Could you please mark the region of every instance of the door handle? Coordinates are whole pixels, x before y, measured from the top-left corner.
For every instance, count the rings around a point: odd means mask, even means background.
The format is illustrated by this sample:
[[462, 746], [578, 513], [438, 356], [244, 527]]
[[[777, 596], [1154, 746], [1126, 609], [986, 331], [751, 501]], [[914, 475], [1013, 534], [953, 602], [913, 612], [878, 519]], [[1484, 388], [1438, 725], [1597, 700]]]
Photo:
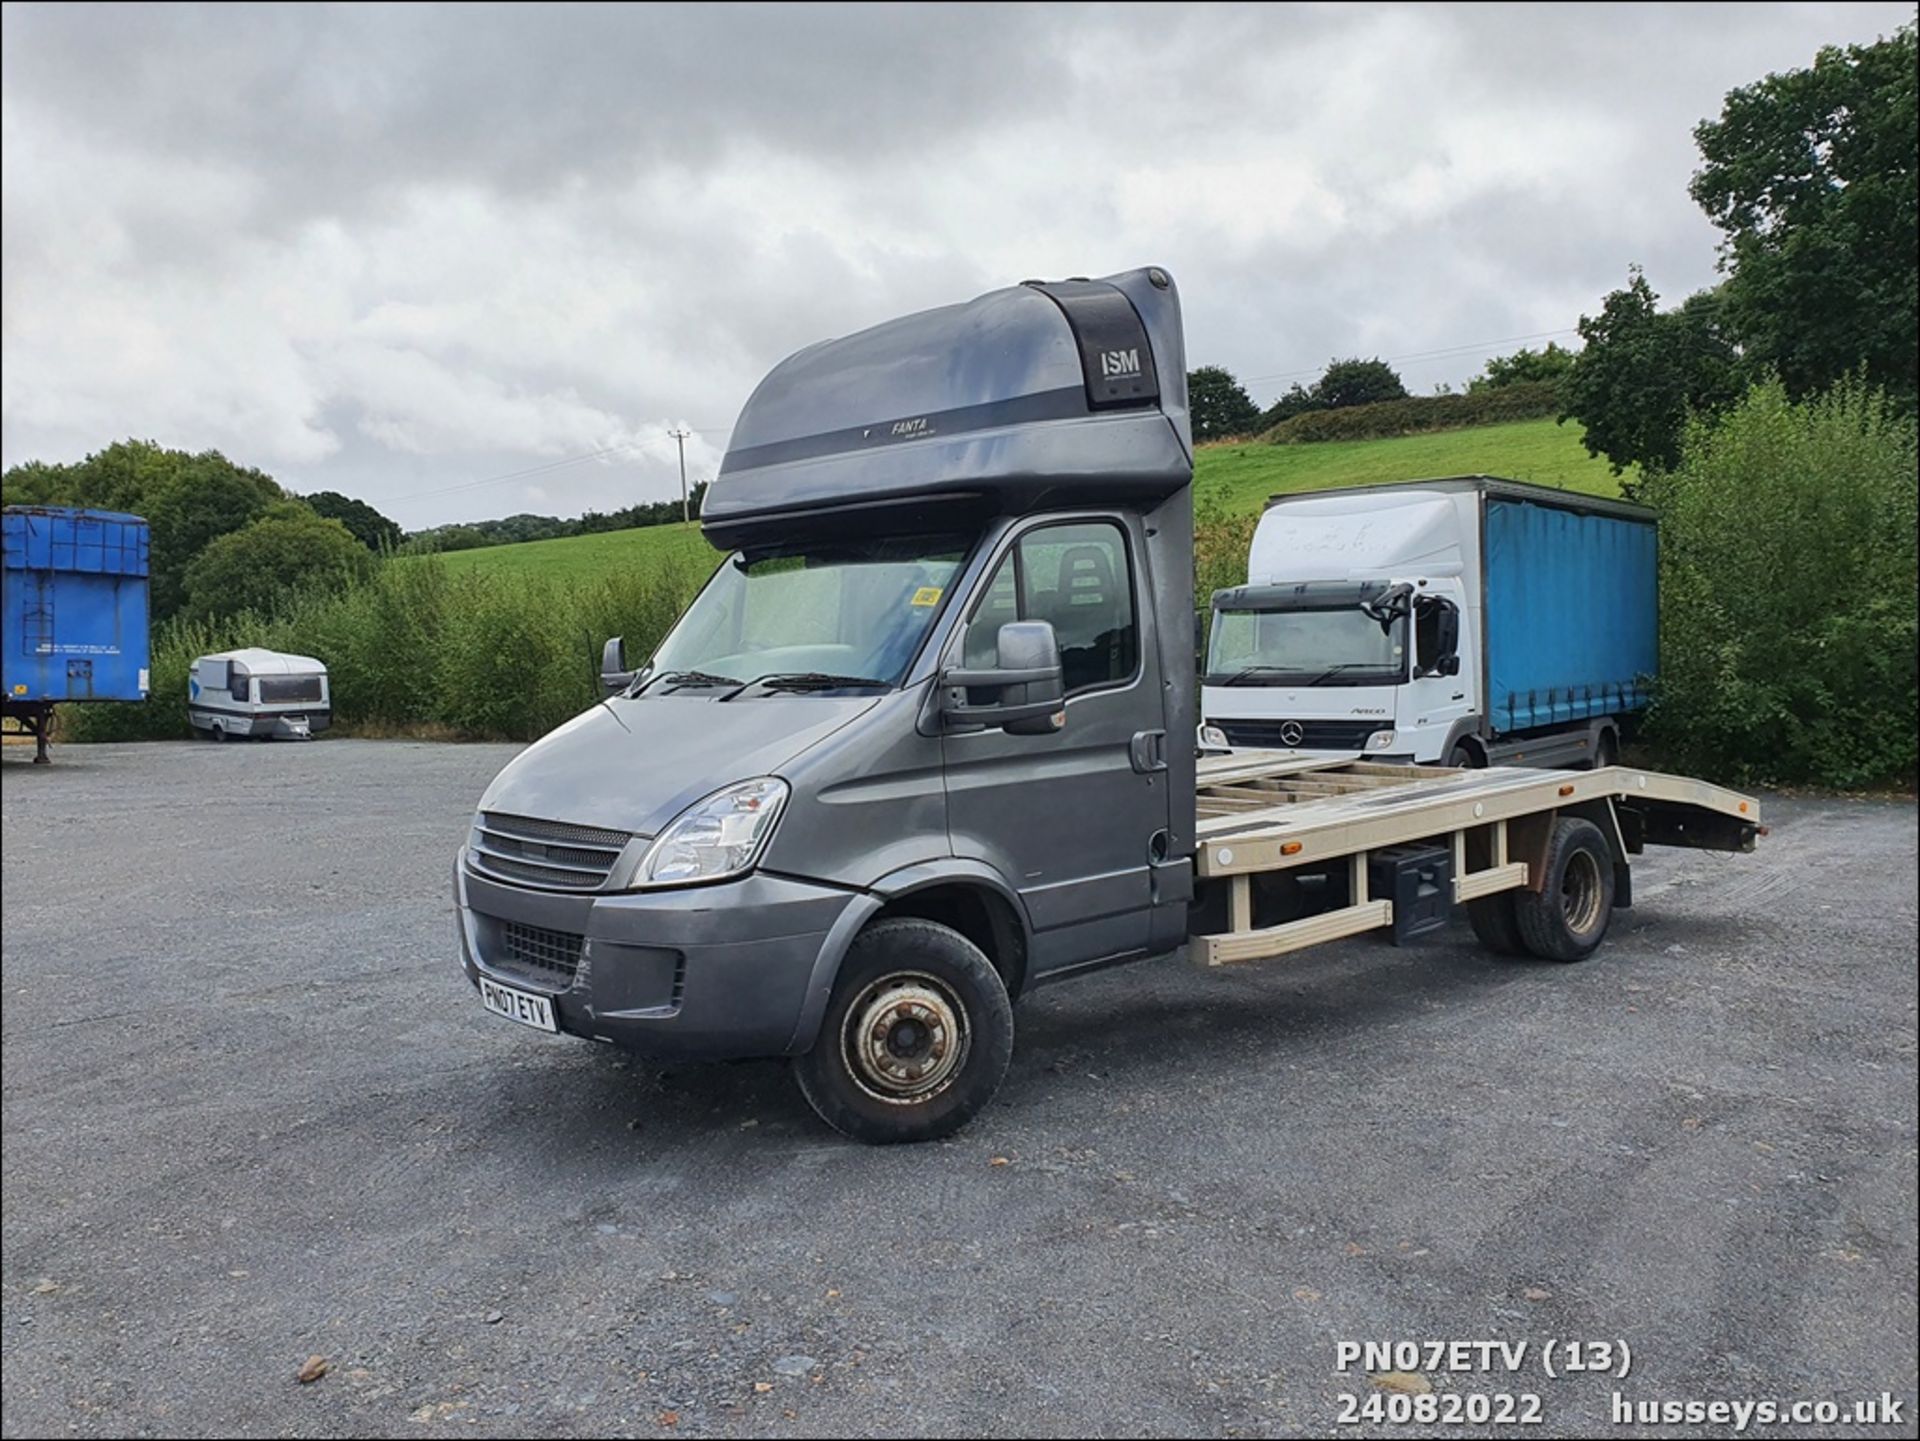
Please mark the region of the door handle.
[[1166, 735], [1165, 730], [1137, 731], [1130, 740], [1130, 761], [1134, 772], [1144, 774], [1167, 770]]

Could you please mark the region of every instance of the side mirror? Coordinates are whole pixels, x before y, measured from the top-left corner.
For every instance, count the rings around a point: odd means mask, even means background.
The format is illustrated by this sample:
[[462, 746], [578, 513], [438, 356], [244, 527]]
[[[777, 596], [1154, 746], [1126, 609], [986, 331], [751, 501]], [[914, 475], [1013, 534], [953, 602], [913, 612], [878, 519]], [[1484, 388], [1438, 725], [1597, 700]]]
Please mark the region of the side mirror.
[[[1051, 734], [1065, 725], [1063, 670], [1056, 635], [1049, 621], [1015, 621], [1002, 625], [997, 634], [996, 667], [987, 670], [949, 669], [940, 678], [943, 694], [941, 712], [943, 725], [949, 729], [1001, 729], [1016, 735]], [[969, 692], [990, 689], [1000, 692], [995, 702], [969, 704]]]
[[1457, 653], [1449, 653], [1440, 659], [1435, 668], [1438, 674], [1449, 677], [1457, 675], [1460, 670], [1460, 659]]
[[623, 637], [615, 636], [607, 640], [603, 648], [600, 666], [600, 680], [603, 687], [610, 695], [624, 691], [633, 681], [637, 673], [627, 668], [624, 652]]

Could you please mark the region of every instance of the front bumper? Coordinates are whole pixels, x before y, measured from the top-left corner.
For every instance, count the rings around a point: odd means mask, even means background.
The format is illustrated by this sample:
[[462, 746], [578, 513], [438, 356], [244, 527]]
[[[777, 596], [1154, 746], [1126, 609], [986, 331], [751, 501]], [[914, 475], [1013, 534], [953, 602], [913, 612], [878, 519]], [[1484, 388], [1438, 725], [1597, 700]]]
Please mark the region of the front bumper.
[[463, 850], [454, 868], [461, 964], [476, 988], [480, 977], [551, 997], [560, 1030], [663, 1058], [699, 1060], [775, 1056], [794, 1050], [816, 963], [837, 923], [860, 893], [760, 873], [717, 885], [621, 894], [568, 895], [506, 885], [469, 872]]

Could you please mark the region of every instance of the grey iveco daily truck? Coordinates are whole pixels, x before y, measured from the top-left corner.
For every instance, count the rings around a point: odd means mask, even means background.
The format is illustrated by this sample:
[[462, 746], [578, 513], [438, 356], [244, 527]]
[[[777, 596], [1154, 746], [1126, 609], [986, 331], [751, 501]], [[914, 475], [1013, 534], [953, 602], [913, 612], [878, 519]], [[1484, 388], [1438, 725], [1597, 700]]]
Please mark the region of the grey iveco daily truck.
[[1253, 959], [1376, 928], [1402, 940], [1440, 925], [1463, 902], [1483, 940], [1500, 950], [1573, 961], [1591, 952], [1630, 893], [1629, 857], [1650, 842], [1748, 850], [1760, 828], [1751, 801], [1700, 783], [1630, 770], [1448, 772], [1264, 751], [1197, 758], [1190, 437], [1179, 299], [1168, 273], [1152, 267], [1097, 280], [1031, 282], [809, 347], [777, 366], [746, 403], [700, 521], [726, 559], [645, 665], [631, 672], [615, 639], [601, 662], [610, 697], [519, 754], [487, 788], [455, 868], [462, 964], [487, 1008], [515, 1021], [673, 1058], [792, 1057], [802, 1092], [827, 1123], [867, 1141], [911, 1140], [951, 1134], [993, 1097], [1012, 1054], [1012, 998], [1038, 984], [1187, 946], [1208, 965]]

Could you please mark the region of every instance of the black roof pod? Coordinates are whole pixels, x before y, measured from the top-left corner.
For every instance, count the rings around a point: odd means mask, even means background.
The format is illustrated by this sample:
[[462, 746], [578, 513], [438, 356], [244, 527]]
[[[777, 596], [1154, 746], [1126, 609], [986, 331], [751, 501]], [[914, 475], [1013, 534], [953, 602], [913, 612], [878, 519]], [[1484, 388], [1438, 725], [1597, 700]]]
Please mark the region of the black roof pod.
[[1092, 281], [1032, 282], [988, 293], [970, 302], [914, 314], [802, 350], [779, 364], [757, 387], [740, 416], [718, 476], [705, 493], [701, 525], [710, 539], [725, 549], [783, 537], [818, 525], [868, 528], [925, 527], [945, 512], [1020, 512], [1040, 506], [1156, 499], [1190, 483], [1193, 463], [1178, 290], [1163, 269], [1144, 268]]

